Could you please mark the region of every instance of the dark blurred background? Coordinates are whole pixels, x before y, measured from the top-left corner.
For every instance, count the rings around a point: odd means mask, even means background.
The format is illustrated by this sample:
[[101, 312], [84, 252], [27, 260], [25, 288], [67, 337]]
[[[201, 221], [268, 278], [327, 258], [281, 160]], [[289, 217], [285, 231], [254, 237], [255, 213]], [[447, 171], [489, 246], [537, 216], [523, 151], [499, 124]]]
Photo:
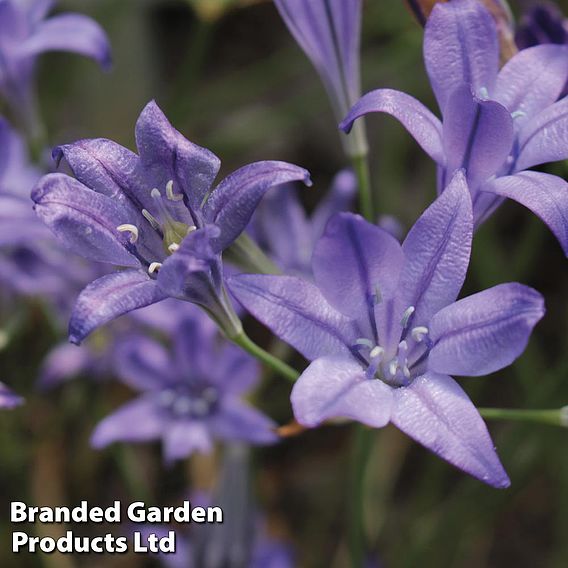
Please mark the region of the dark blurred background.
[[[283, 159], [310, 169], [315, 185], [301, 194], [307, 208], [313, 208], [336, 171], [346, 166], [330, 107], [317, 76], [286, 30], [271, 2], [242, 2], [224, 11], [225, 2], [178, 0], [66, 0], [57, 8], [91, 14], [109, 33], [114, 55], [113, 72], [105, 75], [90, 61], [68, 54], [49, 54], [41, 59], [39, 81], [41, 106], [52, 145], [86, 137], [107, 137], [134, 149], [133, 126], [144, 104], [154, 97], [176, 127], [193, 141], [211, 149], [222, 158], [224, 173], [253, 160]], [[566, 430], [544, 425], [493, 422], [489, 426], [513, 485], [507, 491], [494, 490], [458, 472], [390, 427], [377, 432], [369, 465], [364, 508], [376, 564], [388, 567], [539, 567], [562, 568], [568, 565], [568, 450]], [[7, 514], [10, 499], [39, 504], [75, 504], [84, 499], [97, 505], [143, 499], [149, 504], [167, 505], [189, 486], [206, 486], [216, 458], [197, 458], [168, 469], [162, 465], [158, 445], [124, 446], [96, 452], [87, 443], [96, 421], [130, 396], [126, 388], [110, 381], [94, 382], [82, 377], [46, 394], [34, 389], [40, 361], [57, 337], [43, 312], [31, 301], [26, 321], [0, 356], [1, 377], [27, 399], [25, 407], [0, 413], [1, 493], [0, 566], [57, 568], [154, 566], [145, 555], [111, 556], [11, 555]], [[568, 267], [559, 245], [543, 224], [518, 205], [508, 201], [478, 233], [464, 295], [501, 282], [517, 280], [536, 288], [546, 297], [547, 315], [539, 324], [524, 355], [509, 368], [488, 377], [460, 381], [478, 406], [557, 408], [568, 403]], [[326, 426], [254, 453], [255, 493], [271, 531], [295, 548], [299, 567], [348, 567], [346, 532], [350, 504], [348, 467], [352, 426]], [[379, 87], [400, 88], [436, 109], [422, 63], [422, 31], [401, 1], [372, 0], [365, 2], [363, 44], [363, 92]], [[395, 120], [377, 115], [367, 120], [373, 184], [381, 213], [395, 216], [406, 230], [435, 195], [435, 168], [429, 159]], [[291, 419], [288, 384], [275, 379], [265, 384], [258, 396], [261, 406], [282, 425]], [[65, 527], [35, 525], [38, 534], [63, 534]], [[566, 177], [568, 167], [561, 163], [550, 170]]]

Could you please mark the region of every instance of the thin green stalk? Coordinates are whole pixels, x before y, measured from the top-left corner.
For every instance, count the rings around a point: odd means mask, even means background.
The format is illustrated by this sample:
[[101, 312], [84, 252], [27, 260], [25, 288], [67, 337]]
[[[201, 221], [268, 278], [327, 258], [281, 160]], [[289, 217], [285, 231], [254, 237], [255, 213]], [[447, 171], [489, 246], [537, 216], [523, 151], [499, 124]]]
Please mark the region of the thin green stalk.
[[478, 411], [484, 418], [498, 420], [502, 420], [537, 423], [554, 425], [568, 428], [568, 405], [558, 409], [548, 409], [544, 410], [536, 409], [513, 409], [491, 408], [479, 408]]
[[288, 380], [293, 382], [297, 380], [300, 373], [283, 361], [277, 358], [259, 346], [248, 337], [244, 331], [243, 331], [230, 339], [246, 351], [265, 364], [270, 367], [276, 372]]
[[237, 239], [225, 252], [224, 258], [232, 262], [244, 270], [252, 273], [269, 274], [281, 274], [280, 270], [272, 261], [246, 233], [242, 233]]
[[373, 430], [361, 424], [354, 424], [354, 438], [352, 442], [353, 449], [351, 477], [351, 491], [349, 496], [351, 509], [348, 530], [349, 548], [352, 568], [360, 568], [364, 565], [366, 545], [366, 538], [364, 522], [364, 498], [365, 474], [369, 460], [371, 447], [374, 439]]
[[357, 178], [359, 189], [360, 208], [363, 216], [370, 222], [375, 223], [375, 215], [370, 176], [370, 170], [368, 160], [368, 156], [366, 153], [358, 155], [352, 157], [352, 164]]

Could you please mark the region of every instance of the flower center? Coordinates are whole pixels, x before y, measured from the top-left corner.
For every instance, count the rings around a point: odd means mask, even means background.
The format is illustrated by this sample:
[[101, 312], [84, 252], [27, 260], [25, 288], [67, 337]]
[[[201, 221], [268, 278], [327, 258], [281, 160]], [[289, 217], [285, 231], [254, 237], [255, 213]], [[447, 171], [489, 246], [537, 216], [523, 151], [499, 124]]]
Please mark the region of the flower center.
[[402, 331], [398, 345], [395, 351], [387, 352], [386, 348], [376, 344], [368, 338], [359, 338], [353, 347], [359, 359], [366, 367], [365, 376], [369, 379], [376, 378], [393, 387], [407, 386], [419, 374], [423, 371], [430, 348], [429, 329], [423, 326], [409, 327], [415, 310], [412, 305], [404, 312], [401, 322]]
[[198, 419], [202, 419], [212, 415], [216, 411], [218, 404], [218, 394], [216, 389], [210, 386], [200, 389], [195, 388], [185, 385], [181, 385], [176, 387], [169, 387], [162, 390], [159, 394], [158, 402], [161, 408], [173, 418]]
[[[155, 214], [150, 213], [147, 209], [142, 209], [142, 214], [156, 232], [162, 237], [165, 254], [170, 255], [177, 251], [184, 238], [191, 232], [196, 230], [196, 226], [179, 221], [175, 218], [179, 211], [176, 212], [177, 203], [183, 200], [183, 195], [174, 193], [173, 179], [166, 183], [165, 192], [166, 196], [165, 199], [158, 188], [153, 188], [150, 194], [153, 201], [153, 209]], [[127, 223], [118, 226], [116, 230], [120, 232], [125, 232], [129, 233], [129, 241], [130, 245], [134, 245], [138, 241], [139, 235], [139, 229], [136, 225]], [[148, 271], [151, 274], [159, 270], [162, 264], [159, 261], [149, 262]]]

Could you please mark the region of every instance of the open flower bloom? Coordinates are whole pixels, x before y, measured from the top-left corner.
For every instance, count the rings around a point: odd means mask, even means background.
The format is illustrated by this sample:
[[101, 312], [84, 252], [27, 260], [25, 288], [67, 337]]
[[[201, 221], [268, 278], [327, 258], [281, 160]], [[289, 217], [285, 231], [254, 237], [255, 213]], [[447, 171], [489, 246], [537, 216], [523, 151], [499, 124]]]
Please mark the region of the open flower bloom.
[[330, 217], [335, 213], [349, 209], [356, 194], [357, 182], [354, 173], [350, 170], [341, 170], [334, 178], [327, 194], [318, 204], [312, 214], [308, 217], [300, 201], [295, 187], [288, 188], [284, 191], [272, 192], [264, 197], [253, 218], [252, 227], [253, 236], [259, 244], [285, 273], [311, 277], [311, 259], [315, 243], [319, 240]]
[[499, 71], [499, 44], [494, 20], [481, 3], [474, 0], [453, 0], [436, 5], [426, 25], [424, 41], [424, 54], [427, 71], [443, 117], [443, 122], [417, 100], [404, 93], [388, 89], [372, 91], [361, 98], [340, 126], [347, 131], [356, 119], [370, 112], [385, 112], [398, 119], [439, 167], [438, 191], [442, 191], [457, 169], [465, 168], [473, 202], [474, 220], [477, 227], [507, 197], [516, 200], [531, 210], [547, 224], [558, 239], [564, 251], [568, 256], [568, 184], [559, 177], [527, 170], [531, 167], [568, 158], [568, 98], [558, 100], [568, 77], [568, 45], [540, 45], [520, 51]]
[[95, 21], [83, 15], [70, 13], [62, 14], [46, 19], [48, 13], [55, 3], [55, 0], [0, 0], [0, 93], [11, 106], [21, 119], [29, 123], [30, 117], [26, 114], [35, 113], [35, 102], [33, 98], [33, 85], [36, 57], [45, 51], [68, 51], [91, 57], [104, 67], [110, 66], [110, 47], [105, 33]]
[[[337, 120], [341, 120], [352, 106], [359, 98], [361, 93], [360, 80], [360, 45], [362, 10], [362, 0], [275, 0], [275, 4], [287, 27], [316, 69], [326, 89]], [[362, 123], [348, 140], [343, 139], [347, 153], [352, 156], [365, 154], [368, 149]]]
[[220, 253], [233, 242], [244, 229], [263, 194], [272, 186], [296, 180], [309, 181], [309, 174], [302, 168], [282, 162], [267, 161], [250, 164], [232, 173], [212, 189], [221, 162], [211, 151], [191, 143], [175, 130], [155, 103], [151, 102], [143, 109], [136, 126], [137, 154], [107, 139], [83, 140], [54, 149], [54, 156], [58, 161], [64, 157], [77, 179], [61, 174], [50, 174], [42, 178], [34, 189], [32, 195], [37, 213], [66, 246], [87, 258], [120, 266], [127, 269], [98, 278], [81, 293], [70, 322], [70, 340], [77, 343], [95, 328], [124, 313], [172, 297], [189, 301], [201, 306], [218, 322], [228, 335], [238, 333], [240, 324], [235, 317], [224, 290]]
[[532, 289], [517, 283], [503, 284], [457, 301], [469, 262], [473, 223], [471, 201], [463, 173], [459, 171], [442, 195], [424, 212], [401, 244], [386, 231], [348, 212], [332, 217], [312, 257], [315, 285], [298, 278], [282, 276], [240, 275], [229, 280], [231, 292], [256, 317], [312, 362], [294, 385], [291, 400], [296, 420], [309, 428], [335, 417], [347, 417], [376, 428], [391, 422], [420, 443], [459, 468], [493, 486], [506, 487], [510, 482], [500, 463], [484, 423], [472, 402], [450, 375], [482, 376], [507, 366], [523, 352], [534, 324], [544, 315], [543, 297]]
[[173, 336], [173, 349], [169, 352], [159, 342], [142, 335], [135, 335], [124, 339], [116, 348], [116, 372], [124, 382], [142, 393], [140, 397], [127, 404], [101, 422], [93, 433], [92, 444], [99, 449], [115, 441], [140, 442], [161, 439], [164, 443], [164, 456], [168, 462], [186, 457], [195, 451], [208, 452], [212, 450], [214, 439], [247, 441], [260, 444], [276, 442], [275, 424], [263, 414], [240, 400], [241, 396], [250, 390], [258, 379], [258, 367], [251, 357], [230, 343], [217, 344], [216, 327], [205, 315], [196, 309], [181, 320]]

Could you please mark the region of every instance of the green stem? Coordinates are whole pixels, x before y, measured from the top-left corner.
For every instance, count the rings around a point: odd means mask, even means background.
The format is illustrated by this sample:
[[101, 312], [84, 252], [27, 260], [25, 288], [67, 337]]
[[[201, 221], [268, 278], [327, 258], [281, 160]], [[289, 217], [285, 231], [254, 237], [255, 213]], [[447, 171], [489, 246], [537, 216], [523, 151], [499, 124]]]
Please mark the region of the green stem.
[[274, 356], [259, 346], [248, 337], [243, 330], [241, 333], [231, 338], [232, 341], [259, 360], [271, 368], [283, 377], [293, 382], [297, 380], [299, 376], [299, 372], [284, 362]]
[[272, 261], [246, 233], [242, 233], [232, 245], [224, 253], [226, 259], [235, 264], [240, 268], [248, 272], [256, 274], [281, 274], [280, 270]]
[[365, 474], [373, 441], [373, 430], [361, 424], [355, 424], [354, 429], [353, 450], [351, 478], [351, 491], [349, 496], [351, 509], [350, 522], [348, 527], [349, 547], [352, 568], [361, 568], [364, 563], [364, 554], [366, 547], [366, 539], [364, 523], [364, 505], [363, 507]]
[[372, 193], [370, 175], [370, 170], [368, 160], [368, 156], [366, 153], [358, 155], [352, 157], [352, 162], [353, 168], [357, 177], [359, 189], [360, 208], [363, 215], [368, 221], [374, 223], [375, 221], [375, 216]]
[[558, 409], [548, 409], [544, 410], [536, 409], [512, 409], [490, 408], [479, 408], [478, 411], [484, 418], [498, 420], [503, 420], [525, 422], [540, 423], [554, 425], [568, 428], [568, 405]]

